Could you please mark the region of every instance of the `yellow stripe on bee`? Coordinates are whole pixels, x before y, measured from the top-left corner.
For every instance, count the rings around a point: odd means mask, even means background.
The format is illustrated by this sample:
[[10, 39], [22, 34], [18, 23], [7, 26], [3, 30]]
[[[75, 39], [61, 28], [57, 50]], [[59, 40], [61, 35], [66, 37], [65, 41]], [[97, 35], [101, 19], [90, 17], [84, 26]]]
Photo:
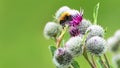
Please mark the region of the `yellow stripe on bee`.
[[70, 14], [67, 12], [63, 12], [65, 13], [62, 13], [59, 19], [60, 20], [64, 20], [65, 18], [65, 16], [69, 16]]

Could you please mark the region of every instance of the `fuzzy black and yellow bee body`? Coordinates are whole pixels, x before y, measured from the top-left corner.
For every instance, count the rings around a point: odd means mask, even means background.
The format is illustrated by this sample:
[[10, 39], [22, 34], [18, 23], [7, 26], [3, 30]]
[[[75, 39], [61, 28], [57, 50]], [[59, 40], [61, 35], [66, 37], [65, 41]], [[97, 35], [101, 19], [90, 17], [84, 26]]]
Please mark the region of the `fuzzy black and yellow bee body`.
[[65, 25], [68, 21], [72, 20], [72, 19], [71, 15], [67, 12], [65, 12], [61, 14], [59, 18], [59, 22], [62, 26], [66, 26]]

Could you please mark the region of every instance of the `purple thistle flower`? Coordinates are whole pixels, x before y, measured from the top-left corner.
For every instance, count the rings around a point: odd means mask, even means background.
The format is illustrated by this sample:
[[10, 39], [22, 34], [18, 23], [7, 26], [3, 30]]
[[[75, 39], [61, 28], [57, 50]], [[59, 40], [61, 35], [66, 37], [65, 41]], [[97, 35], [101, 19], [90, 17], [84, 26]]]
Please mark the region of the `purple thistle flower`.
[[58, 48], [58, 50], [56, 52], [57, 56], [58, 54], [59, 56], [64, 54], [64, 48]]
[[71, 15], [72, 19], [69, 24], [70, 26], [74, 26], [74, 27], [78, 26], [81, 22], [83, 18], [83, 13], [82, 9], [79, 13], [77, 10], [72, 11], [76, 14]]
[[78, 36], [80, 33], [79, 29], [76, 27], [71, 26], [69, 32], [71, 36], [71, 37], [76, 36]]

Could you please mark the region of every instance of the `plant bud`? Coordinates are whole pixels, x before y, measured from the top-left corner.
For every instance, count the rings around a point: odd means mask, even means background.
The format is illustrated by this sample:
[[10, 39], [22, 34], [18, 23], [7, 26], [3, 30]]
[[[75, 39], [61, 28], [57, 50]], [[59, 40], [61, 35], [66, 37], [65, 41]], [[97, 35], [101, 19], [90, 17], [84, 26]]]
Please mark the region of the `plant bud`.
[[104, 35], [104, 30], [101, 26], [97, 25], [92, 25], [86, 29], [88, 30], [86, 31], [89, 31], [88, 35], [87, 40], [94, 36], [96, 36], [103, 37]]
[[53, 59], [53, 61], [57, 68], [68, 68], [70, 65], [72, 61], [72, 57], [73, 58], [70, 53], [69, 53], [63, 48], [58, 48], [55, 52]]
[[83, 51], [82, 46], [83, 45], [82, 42], [82, 38], [79, 36], [74, 36], [76, 37], [71, 37], [67, 42], [65, 45], [65, 48], [73, 57], [78, 56], [81, 54], [82, 54]]
[[91, 53], [96, 55], [100, 55], [104, 53], [105, 52], [107, 48], [105, 39], [102, 38], [98, 36], [95, 36], [93, 37], [88, 40], [87, 39], [86, 46], [87, 50]]
[[78, 28], [81, 34], [85, 34], [86, 31], [88, 27], [92, 25], [90, 21], [85, 19], [84, 18], [78, 26]]
[[45, 26], [44, 31], [44, 35], [46, 38], [50, 38], [58, 36], [56, 35], [61, 32], [62, 28], [59, 24], [52, 22], [48, 22]]

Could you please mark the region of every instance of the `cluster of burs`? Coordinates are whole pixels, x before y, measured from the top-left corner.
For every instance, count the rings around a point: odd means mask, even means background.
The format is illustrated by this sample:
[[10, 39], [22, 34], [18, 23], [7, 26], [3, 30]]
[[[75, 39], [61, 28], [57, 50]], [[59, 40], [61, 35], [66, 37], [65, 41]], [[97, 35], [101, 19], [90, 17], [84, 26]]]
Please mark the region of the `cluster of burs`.
[[[73, 9], [70, 8], [66, 6], [62, 6], [55, 14], [55, 19], [54, 23], [53, 21], [46, 23], [44, 30], [44, 35], [47, 39], [51, 39], [55, 40], [56, 45], [56, 50], [54, 52], [52, 59], [53, 59], [53, 63], [55, 64], [57, 68], [73, 68], [72, 63], [75, 57], [77, 57], [83, 55], [87, 61], [88, 61], [90, 65], [91, 63], [91, 67], [96, 68], [97, 66], [91, 61], [87, 55], [88, 54], [93, 56], [100, 57], [104, 55], [105, 55], [106, 51], [110, 51], [109, 50], [115, 53], [118, 51], [118, 47], [120, 44], [120, 30], [117, 31], [114, 36], [110, 38], [107, 41], [104, 37], [105, 31], [101, 26], [97, 24], [97, 19], [96, 21], [97, 15], [97, 9], [99, 8], [96, 8], [96, 11], [94, 15], [93, 15], [95, 20], [92, 22], [88, 20], [83, 17], [83, 10], [81, 9], [80, 11]], [[70, 37], [69, 39], [65, 39], [68, 41], [65, 41], [64, 45], [62, 44], [61, 43], [64, 38], [65, 33], [68, 33]], [[111, 68], [109, 67], [111, 66], [107, 65], [107, 62], [104, 62], [103, 66], [107, 68]], [[117, 61], [118, 59], [115, 58], [119, 58], [120, 60], [120, 56], [116, 55], [118, 56], [114, 58], [114, 60], [118, 62], [120, 65], [120, 61]]]

